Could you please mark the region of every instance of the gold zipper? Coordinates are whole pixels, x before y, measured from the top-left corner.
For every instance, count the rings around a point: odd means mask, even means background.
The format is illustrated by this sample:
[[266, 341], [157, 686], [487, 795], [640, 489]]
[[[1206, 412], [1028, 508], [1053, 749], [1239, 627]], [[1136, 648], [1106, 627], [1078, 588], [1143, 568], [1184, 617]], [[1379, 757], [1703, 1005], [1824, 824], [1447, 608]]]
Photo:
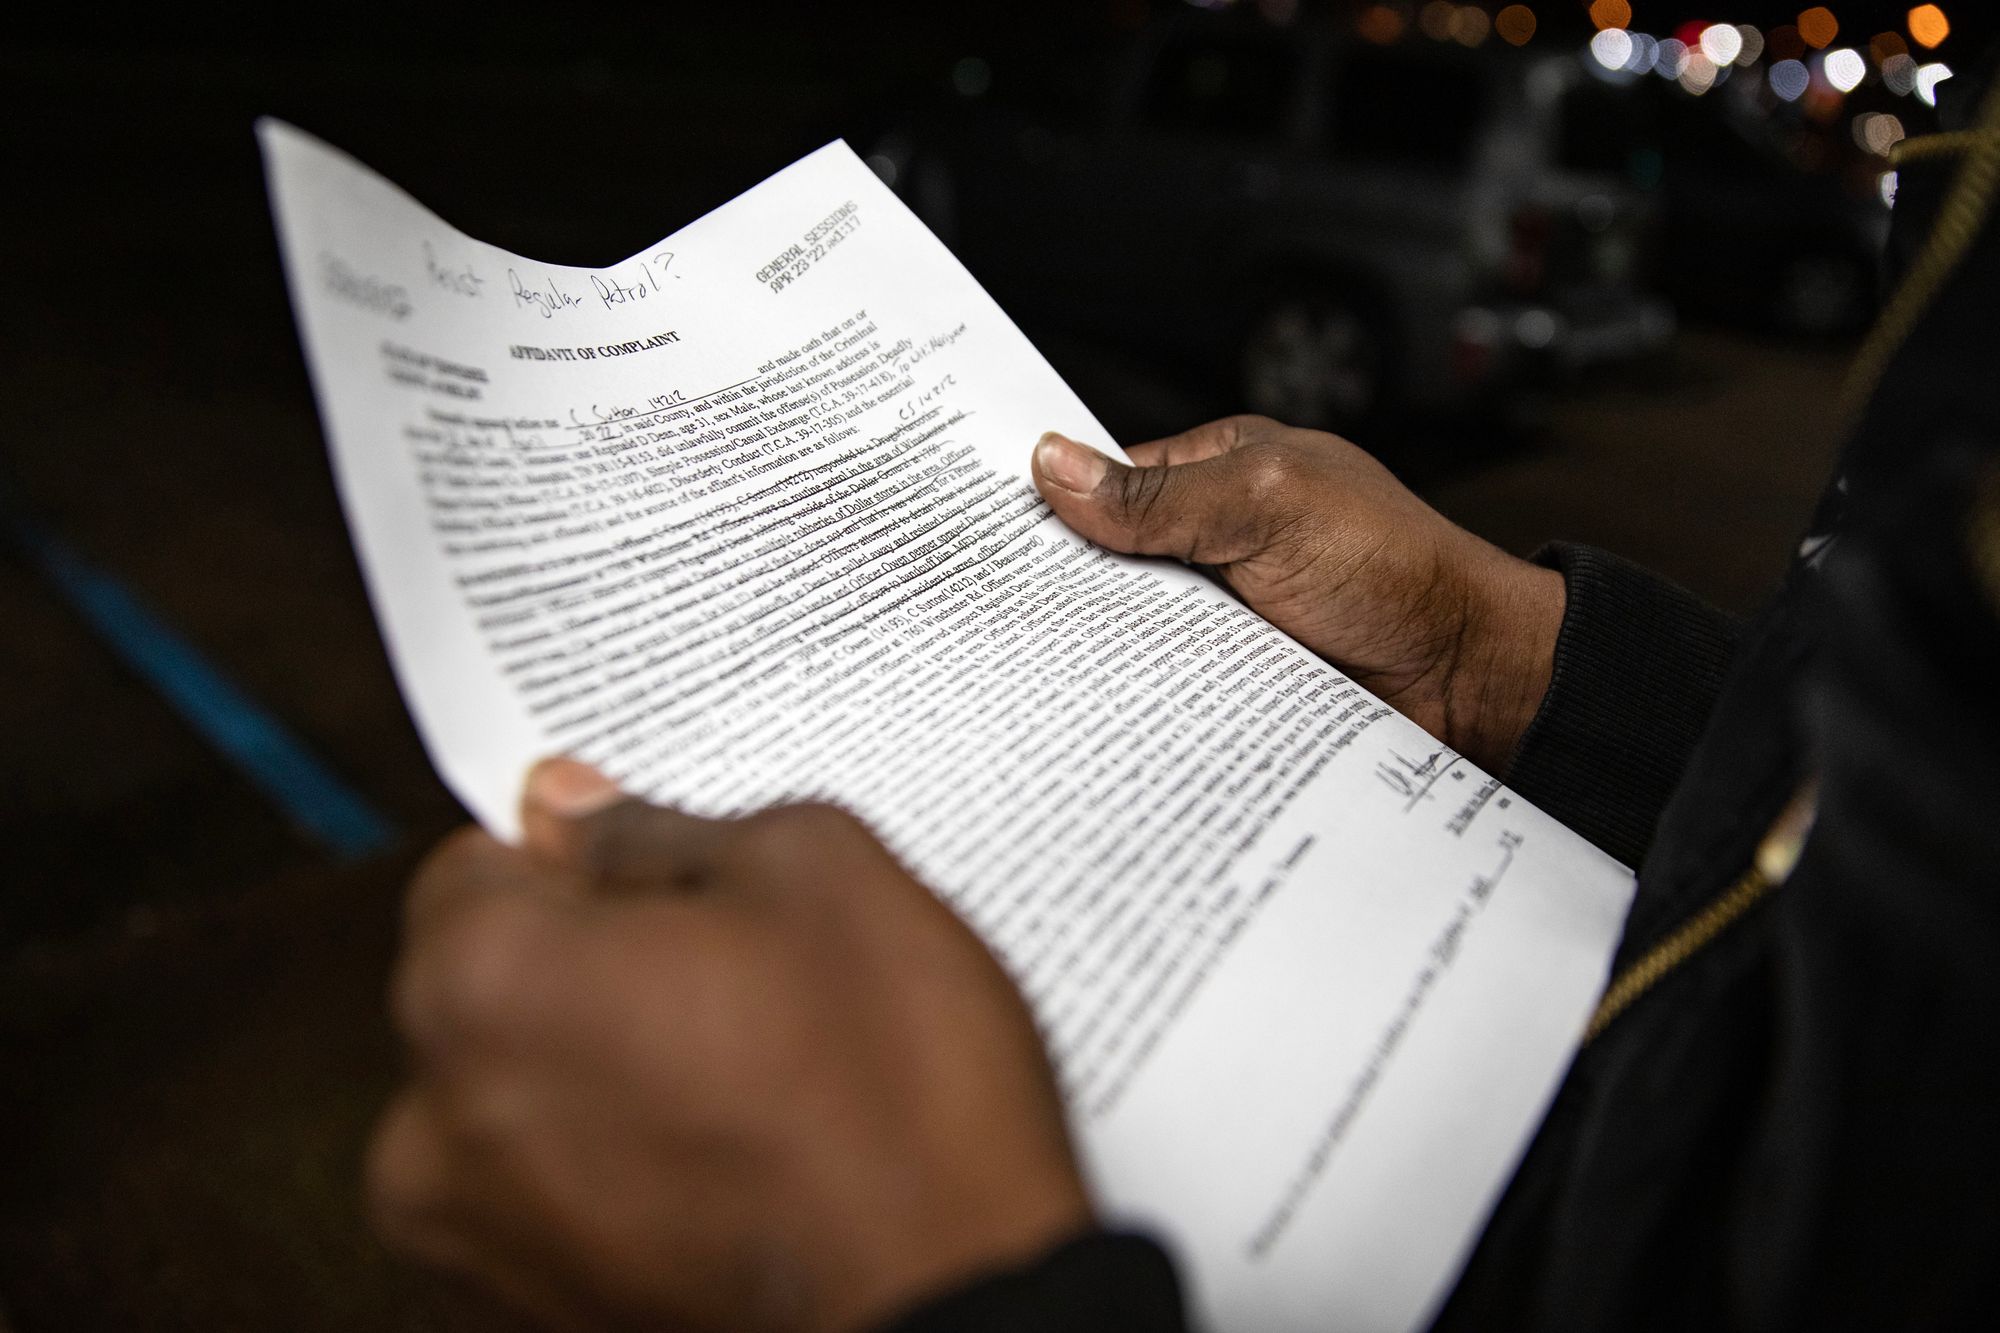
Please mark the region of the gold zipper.
[[1788, 879], [1801, 854], [1817, 810], [1817, 783], [1809, 780], [1798, 789], [1760, 842], [1750, 867], [1733, 884], [1621, 972], [1606, 989], [1586, 1026], [1583, 1043], [1590, 1043], [1628, 1007]]
[[1959, 154], [1964, 157], [1923, 249], [1856, 355], [1842, 388], [1842, 412], [1848, 420], [1856, 419], [1889, 363], [1964, 256], [1983, 223], [2000, 177], [2000, 80], [1985, 95], [1973, 129], [1904, 140], [1895, 146], [1891, 161], [1897, 164], [1929, 157]]
[[[1964, 158], [1924, 247], [1857, 354], [1842, 387], [1843, 415], [1855, 419], [1892, 359], [1966, 253], [1983, 224], [2000, 181], [2000, 82], [1995, 83], [1983, 100], [1973, 129], [1906, 139], [1893, 148], [1892, 165], [1959, 154]], [[1637, 1000], [1784, 883], [1796, 863], [1816, 811], [1816, 784], [1809, 781], [1795, 794], [1760, 844], [1751, 866], [1727, 888], [1611, 980], [1588, 1023], [1582, 1040], [1588, 1045]]]

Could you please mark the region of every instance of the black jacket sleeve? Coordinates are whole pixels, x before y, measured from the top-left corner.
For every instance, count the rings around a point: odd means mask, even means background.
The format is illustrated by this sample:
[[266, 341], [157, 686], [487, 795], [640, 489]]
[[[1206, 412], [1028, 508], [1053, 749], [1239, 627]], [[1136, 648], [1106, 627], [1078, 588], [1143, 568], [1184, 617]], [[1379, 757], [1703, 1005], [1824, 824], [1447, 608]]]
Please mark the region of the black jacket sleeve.
[[1535, 560], [1564, 574], [1567, 605], [1556, 649], [1552, 683], [1504, 775], [1512, 788], [1628, 865], [1637, 867], [1651, 841], [1656, 823], [1702, 733], [1737, 643], [1736, 622], [1677, 585], [1607, 552], [1586, 546], [1557, 542], [1536, 555]]
[[1186, 1326], [1178, 1283], [1171, 1262], [1159, 1246], [1142, 1236], [1096, 1231], [1068, 1241], [1025, 1268], [993, 1275], [933, 1300], [888, 1325], [882, 1333], [1183, 1333]]

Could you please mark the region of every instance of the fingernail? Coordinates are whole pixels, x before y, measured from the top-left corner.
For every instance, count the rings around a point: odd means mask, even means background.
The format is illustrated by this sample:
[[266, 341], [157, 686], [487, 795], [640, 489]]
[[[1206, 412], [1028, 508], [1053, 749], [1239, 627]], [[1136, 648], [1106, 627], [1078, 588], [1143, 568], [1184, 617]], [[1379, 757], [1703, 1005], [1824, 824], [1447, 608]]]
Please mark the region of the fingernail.
[[581, 819], [617, 803], [624, 796], [617, 783], [589, 765], [563, 756], [541, 760], [530, 769], [524, 787], [524, 800], [563, 818]]
[[1081, 494], [1089, 494], [1095, 491], [1108, 470], [1109, 460], [1098, 452], [1051, 431], [1040, 438], [1035, 449], [1036, 464], [1042, 475], [1064, 489]]

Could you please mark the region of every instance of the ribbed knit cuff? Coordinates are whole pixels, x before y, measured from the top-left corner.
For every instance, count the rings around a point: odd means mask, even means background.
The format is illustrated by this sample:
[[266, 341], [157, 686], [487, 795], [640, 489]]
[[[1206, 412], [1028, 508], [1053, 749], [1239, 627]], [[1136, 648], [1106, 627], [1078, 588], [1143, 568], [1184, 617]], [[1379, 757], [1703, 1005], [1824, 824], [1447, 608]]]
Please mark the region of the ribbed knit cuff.
[[1626, 864], [1637, 868], [1650, 844], [1658, 817], [1677, 784], [1716, 699], [1738, 638], [1735, 621], [1682, 588], [1608, 552], [1577, 544], [1553, 543], [1534, 555], [1534, 562], [1563, 573], [1568, 601], [1556, 648], [1552, 683], [1508, 766], [1507, 781], [1515, 790]]
[[1027, 1267], [986, 1277], [931, 1302], [884, 1327], [881, 1333], [1184, 1333], [1186, 1325], [1179, 1287], [1171, 1261], [1155, 1242], [1137, 1235], [1094, 1231], [1065, 1243]]

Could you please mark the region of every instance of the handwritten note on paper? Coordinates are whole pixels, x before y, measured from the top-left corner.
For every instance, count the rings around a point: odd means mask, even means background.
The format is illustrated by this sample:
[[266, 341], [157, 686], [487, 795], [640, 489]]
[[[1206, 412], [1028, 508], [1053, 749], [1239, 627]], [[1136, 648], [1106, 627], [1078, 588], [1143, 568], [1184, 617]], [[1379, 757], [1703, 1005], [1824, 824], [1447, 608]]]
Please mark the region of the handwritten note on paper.
[[1105, 443], [1106, 433], [964, 269], [842, 143], [827, 146], [640, 255], [598, 271], [540, 264], [464, 237], [374, 174], [293, 128], [259, 126], [291, 290], [344, 503], [400, 682], [440, 772], [485, 825], [511, 836], [519, 777], [536, 757], [566, 751], [601, 765], [634, 791], [713, 815], [820, 797], [852, 807], [996, 949], [1037, 1010], [1098, 1195], [1111, 1215], [1157, 1229], [1179, 1253], [1199, 1310], [1217, 1328], [1405, 1329], [1422, 1322], [1443, 1296], [1558, 1081], [1601, 984], [1631, 889], [1629, 874], [1191, 572], [1095, 550], [1055, 522], [1026, 479], [1029, 448], [1044, 429]]

